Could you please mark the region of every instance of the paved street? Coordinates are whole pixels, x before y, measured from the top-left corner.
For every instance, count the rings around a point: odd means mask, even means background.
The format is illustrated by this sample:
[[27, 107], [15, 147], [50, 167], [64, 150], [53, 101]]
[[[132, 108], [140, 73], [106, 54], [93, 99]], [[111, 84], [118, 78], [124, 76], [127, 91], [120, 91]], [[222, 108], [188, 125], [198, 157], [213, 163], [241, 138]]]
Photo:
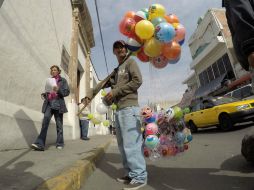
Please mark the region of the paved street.
[[[215, 128], [203, 130], [193, 135], [193, 141], [190, 145], [190, 149], [183, 155], [170, 159], [163, 159], [155, 161], [147, 160], [148, 174], [149, 174], [148, 185], [141, 190], [238, 190], [254, 190], [254, 166], [246, 162], [240, 153], [241, 141], [245, 133], [253, 127], [249, 125], [244, 125], [232, 131], [228, 132], [223, 132], [219, 131]], [[123, 188], [124, 186], [115, 180], [117, 177], [122, 176], [122, 167], [119, 153], [117, 147], [115, 140], [109, 148], [104, 158], [98, 165], [96, 170], [81, 190], [104, 190], [108, 189], [113, 190], [118, 190]]]

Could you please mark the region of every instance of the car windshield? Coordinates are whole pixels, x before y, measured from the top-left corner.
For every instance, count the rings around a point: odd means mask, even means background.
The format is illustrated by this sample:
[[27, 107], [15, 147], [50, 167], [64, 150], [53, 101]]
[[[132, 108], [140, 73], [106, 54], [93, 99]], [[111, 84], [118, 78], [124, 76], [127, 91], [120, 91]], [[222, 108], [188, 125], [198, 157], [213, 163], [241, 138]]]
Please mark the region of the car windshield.
[[239, 101], [238, 99], [232, 97], [226, 96], [222, 97], [217, 97], [211, 98], [212, 102], [216, 105], [226, 104], [229, 103]]

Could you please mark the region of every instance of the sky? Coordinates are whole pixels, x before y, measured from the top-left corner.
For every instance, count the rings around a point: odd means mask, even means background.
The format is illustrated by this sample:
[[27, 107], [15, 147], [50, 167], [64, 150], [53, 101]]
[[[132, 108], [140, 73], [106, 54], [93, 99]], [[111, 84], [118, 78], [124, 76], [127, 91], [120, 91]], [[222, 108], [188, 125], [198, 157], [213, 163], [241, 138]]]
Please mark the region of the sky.
[[[149, 8], [149, 6], [156, 3], [164, 6], [167, 14], [172, 13], [177, 16], [186, 29], [185, 43], [181, 47], [181, 57], [179, 62], [175, 64], [170, 64], [162, 69], [153, 68], [150, 63], [144, 63], [136, 59], [142, 74], [143, 79], [143, 83], [139, 90], [139, 103], [142, 105], [148, 104], [148, 102], [172, 101], [179, 102], [188, 86], [181, 83], [194, 71], [190, 71], [190, 64], [192, 60], [188, 44], [188, 40], [195, 30], [197, 26], [197, 22], [200, 17], [204, 16], [208, 9], [213, 8], [221, 8], [221, 0], [159, 0], [155, 1], [151, 0], [97, 0], [97, 5], [99, 13], [102, 33], [109, 73], [118, 65], [117, 60], [112, 51], [112, 45], [114, 41], [121, 39], [126, 41], [127, 37], [120, 33], [118, 26], [127, 11], [138, 11], [144, 8]], [[92, 20], [95, 43], [95, 47], [91, 48], [91, 59], [100, 80], [104, 79], [108, 75], [105, 62], [99, 28], [97, 15], [96, 13], [95, 0], [88, 0], [86, 2], [89, 9]]]

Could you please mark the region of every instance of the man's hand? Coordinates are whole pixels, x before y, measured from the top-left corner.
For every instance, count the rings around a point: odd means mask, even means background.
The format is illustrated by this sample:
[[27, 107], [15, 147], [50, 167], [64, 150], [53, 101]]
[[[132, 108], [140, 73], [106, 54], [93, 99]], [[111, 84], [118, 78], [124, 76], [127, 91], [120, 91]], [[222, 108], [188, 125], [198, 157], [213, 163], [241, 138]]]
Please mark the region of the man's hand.
[[111, 91], [108, 93], [107, 94], [105, 97], [106, 100], [110, 102], [113, 100], [113, 93]]
[[254, 52], [252, 52], [248, 57], [248, 61], [250, 66], [253, 68], [254, 68]]

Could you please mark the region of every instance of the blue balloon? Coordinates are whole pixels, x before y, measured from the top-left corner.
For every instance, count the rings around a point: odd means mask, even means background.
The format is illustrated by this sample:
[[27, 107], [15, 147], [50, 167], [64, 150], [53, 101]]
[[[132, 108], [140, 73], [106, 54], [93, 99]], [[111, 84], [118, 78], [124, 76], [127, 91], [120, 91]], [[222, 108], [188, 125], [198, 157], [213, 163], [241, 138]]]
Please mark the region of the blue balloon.
[[192, 135], [188, 135], [187, 138], [188, 143], [189, 142], [192, 141], [193, 138]]
[[180, 57], [174, 60], [169, 60], [169, 64], [176, 64], [180, 59]]
[[179, 144], [183, 144], [186, 137], [184, 133], [180, 132], [177, 132], [175, 138], [176, 136], [176, 142]]
[[145, 146], [148, 148], [153, 149], [158, 145], [159, 141], [158, 137], [155, 135], [148, 135], [145, 140]]
[[182, 46], [185, 40], [185, 39], [182, 40], [178, 42], [181, 46]]
[[145, 119], [145, 122], [148, 123], [152, 123], [156, 121], [156, 115], [154, 114], [153, 113], [152, 117], [148, 118]]
[[163, 22], [163, 23], [158, 24], [155, 29], [155, 38], [160, 41], [164, 43], [168, 43], [169, 42], [174, 38], [176, 33], [175, 30], [175, 29], [171, 24]]

